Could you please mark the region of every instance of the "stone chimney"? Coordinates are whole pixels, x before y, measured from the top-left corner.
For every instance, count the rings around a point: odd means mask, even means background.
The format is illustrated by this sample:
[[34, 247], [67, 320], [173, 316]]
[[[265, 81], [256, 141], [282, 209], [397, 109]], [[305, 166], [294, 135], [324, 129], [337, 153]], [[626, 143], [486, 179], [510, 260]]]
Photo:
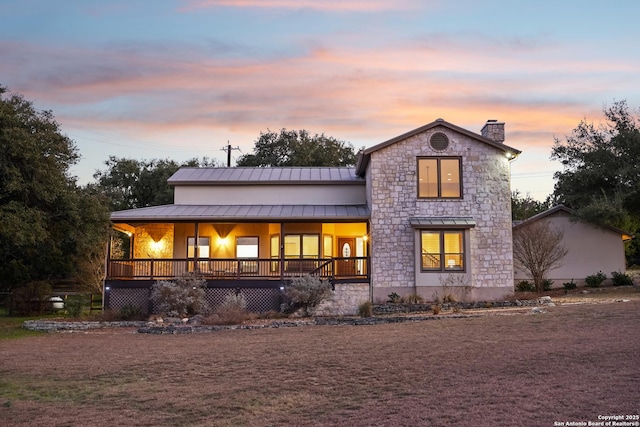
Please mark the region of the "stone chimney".
[[504, 128], [505, 124], [494, 119], [489, 119], [483, 127], [481, 131], [482, 136], [495, 142], [499, 143], [503, 143], [505, 139], [505, 132]]

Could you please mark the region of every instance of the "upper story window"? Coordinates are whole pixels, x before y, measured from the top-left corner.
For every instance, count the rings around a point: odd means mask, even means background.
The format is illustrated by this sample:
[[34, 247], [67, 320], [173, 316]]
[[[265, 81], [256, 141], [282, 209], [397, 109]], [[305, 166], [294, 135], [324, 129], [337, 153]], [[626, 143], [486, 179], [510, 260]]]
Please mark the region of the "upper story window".
[[418, 198], [462, 198], [461, 168], [461, 159], [456, 157], [431, 157], [427, 158], [418, 158]]

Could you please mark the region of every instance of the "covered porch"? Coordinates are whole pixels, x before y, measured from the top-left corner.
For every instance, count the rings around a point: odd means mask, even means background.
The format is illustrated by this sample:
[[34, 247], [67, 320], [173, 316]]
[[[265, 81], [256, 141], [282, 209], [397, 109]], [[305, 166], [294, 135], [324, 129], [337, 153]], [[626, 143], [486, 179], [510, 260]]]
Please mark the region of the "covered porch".
[[169, 280], [195, 272], [207, 281], [207, 293], [212, 295], [211, 304], [228, 292], [241, 292], [269, 302], [258, 304], [260, 311], [277, 308], [281, 289], [295, 276], [310, 274], [329, 280], [333, 284], [370, 284], [369, 245], [369, 212], [367, 207], [362, 205], [330, 206], [215, 206], [168, 205], [112, 213], [113, 231], [106, 264], [105, 293], [105, 306], [113, 308], [128, 305], [139, 305], [148, 300], [149, 290], [156, 280]]

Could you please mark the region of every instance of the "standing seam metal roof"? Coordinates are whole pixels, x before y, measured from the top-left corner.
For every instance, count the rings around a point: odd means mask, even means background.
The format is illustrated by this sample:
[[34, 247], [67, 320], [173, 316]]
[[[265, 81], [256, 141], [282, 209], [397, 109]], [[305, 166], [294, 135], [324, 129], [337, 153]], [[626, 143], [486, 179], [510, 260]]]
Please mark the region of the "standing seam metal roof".
[[345, 167], [309, 167], [263, 168], [250, 167], [234, 168], [202, 168], [182, 167], [167, 180], [170, 185], [231, 185], [264, 184], [307, 184], [311, 183], [324, 184], [364, 184], [364, 179], [356, 175], [355, 168]]
[[165, 205], [133, 209], [113, 212], [110, 219], [115, 222], [171, 221], [186, 221], [190, 220], [209, 221], [252, 220], [260, 221], [273, 220], [365, 220], [370, 218], [370, 209], [365, 205]]

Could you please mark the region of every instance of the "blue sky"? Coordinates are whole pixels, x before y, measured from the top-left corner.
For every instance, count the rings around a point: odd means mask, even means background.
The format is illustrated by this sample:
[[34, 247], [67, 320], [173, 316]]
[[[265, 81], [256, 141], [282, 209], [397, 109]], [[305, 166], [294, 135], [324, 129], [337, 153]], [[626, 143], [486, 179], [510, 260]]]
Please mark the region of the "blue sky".
[[350, 142], [356, 149], [371, 146], [440, 118], [478, 133], [488, 118], [506, 122], [507, 144], [524, 152], [512, 165], [512, 188], [541, 200], [553, 191], [553, 173], [562, 166], [549, 160], [554, 138], [566, 136], [583, 119], [600, 123], [603, 107], [625, 98], [632, 109], [640, 107], [640, 2], [633, 0], [591, 1], [553, 0], [423, 0], [168, 0], [164, 1], [4, 0], [0, 4], [0, 84], [32, 100], [37, 108], [52, 110], [64, 132], [75, 141], [83, 158], [73, 171], [82, 183], [91, 182], [93, 172], [111, 155], [140, 159], [169, 158], [180, 160], [205, 156], [225, 162], [224, 146], [228, 143], [241, 149], [232, 156], [250, 152], [261, 130], [304, 129]]

